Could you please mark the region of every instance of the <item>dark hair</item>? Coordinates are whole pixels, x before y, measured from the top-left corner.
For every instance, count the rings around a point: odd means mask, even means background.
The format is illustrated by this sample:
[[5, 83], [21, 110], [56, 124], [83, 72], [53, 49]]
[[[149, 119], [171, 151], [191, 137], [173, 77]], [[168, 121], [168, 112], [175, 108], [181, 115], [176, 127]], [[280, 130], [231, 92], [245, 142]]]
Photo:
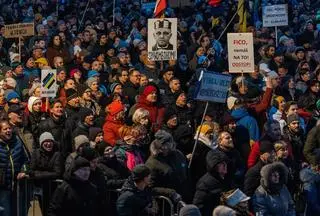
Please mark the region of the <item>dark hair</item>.
[[169, 82], [176, 80], [180, 81], [181, 80], [177, 77], [172, 77]]
[[285, 104], [284, 109], [284, 113], [287, 113], [290, 108], [290, 106], [294, 105], [298, 105], [299, 104], [295, 101], [289, 101]]
[[278, 69], [281, 68], [288, 69], [288, 66], [285, 64], [283, 63], [279, 65], [278, 68]]
[[50, 109], [53, 108], [56, 103], [60, 103], [62, 106], [63, 103], [58, 99], [54, 99], [50, 104]]
[[136, 71], [140, 72], [138, 69], [133, 67], [134, 68], [130, 68], [129, 70], [129, 74], [128, 75], [130, 76]]
[[59, 37], [61, 44], [60, 42], [60, 47], [58, 48], [62, 48], [62, 42], [61, 38], [59, 34], [54, 34], [50, 39], [48, 46], [49, 47], [53, 47], [54, 45], [54, 39], [55, 37]]

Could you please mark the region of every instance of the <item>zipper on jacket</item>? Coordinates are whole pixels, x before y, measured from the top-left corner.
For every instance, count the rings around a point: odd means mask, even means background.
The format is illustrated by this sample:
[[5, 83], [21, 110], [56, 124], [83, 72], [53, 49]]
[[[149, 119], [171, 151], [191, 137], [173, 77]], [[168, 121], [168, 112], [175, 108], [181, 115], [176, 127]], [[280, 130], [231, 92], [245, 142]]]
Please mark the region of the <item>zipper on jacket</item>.
[[14, 169], [14, 165], [11, 152], [9, 147], [7, 143], [6, 147], [9, 154], [10, 164], [11, 164], [12, 178], [12, 188], [11, 188], [13, 191], [14, 187], [14, 173], [15, 173]]

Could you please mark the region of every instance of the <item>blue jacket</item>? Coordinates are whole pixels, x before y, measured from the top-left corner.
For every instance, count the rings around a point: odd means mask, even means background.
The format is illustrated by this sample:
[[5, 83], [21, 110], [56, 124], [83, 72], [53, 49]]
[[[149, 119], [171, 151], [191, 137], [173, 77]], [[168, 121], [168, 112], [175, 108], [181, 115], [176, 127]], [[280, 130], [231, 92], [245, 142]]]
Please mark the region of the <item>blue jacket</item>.
[[24, 165], [27, 160], [27, 158], [24, 151], [22, 142], [15, 136], [13, 136], [12, 139], [6, 142], [0, 139], [0, 189], [12, 190], [17, 175], [24, 167]]
[[256, 119], [255, 119], [251, 116], [249, 114], [246, 108], [240, 108], [232, 111], [231, 115], [236, 121], [237, 126], [239, 127], [243, 127], [247, 129], [249, 133], [250, 139], [250, 141], [255, 141], [259, 140], [260, 137], [259, 132], [259, 128]]
[[300, 178], [303, 184], [304, 194], [305, 192], [306, 198], [306, 203], [305, 216], [320, 215], [320, 174], [317, 174], [310, 169], [306, 168], [300, 171]]

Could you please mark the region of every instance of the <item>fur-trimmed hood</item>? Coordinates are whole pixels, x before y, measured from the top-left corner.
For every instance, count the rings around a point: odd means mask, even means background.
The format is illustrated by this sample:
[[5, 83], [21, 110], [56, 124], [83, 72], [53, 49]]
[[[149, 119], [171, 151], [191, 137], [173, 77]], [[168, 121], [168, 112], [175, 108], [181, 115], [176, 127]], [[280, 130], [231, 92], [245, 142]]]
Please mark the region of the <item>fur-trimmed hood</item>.
[[273, 162], [275, 163], [268, 164], [263, 167], [260, 172], [261, 178], [261, 185], [268, 189], [270, 189], [272, 184], [270, 181], [270, 177], [271, 175], [274, 171], [278, 171], [280, 176], [280, 184], [282, 185], [287, 183], [288, 177], [288, 168], [281, 162]]

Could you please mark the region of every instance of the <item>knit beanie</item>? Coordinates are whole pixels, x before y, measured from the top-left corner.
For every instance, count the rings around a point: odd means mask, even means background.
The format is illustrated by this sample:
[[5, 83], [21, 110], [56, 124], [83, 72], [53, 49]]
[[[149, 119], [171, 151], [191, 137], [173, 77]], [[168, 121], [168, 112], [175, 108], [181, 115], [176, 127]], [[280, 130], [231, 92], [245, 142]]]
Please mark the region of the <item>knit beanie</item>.
[[175, 116], [177, 116], [177, 114], [175, 110], [173, 109], [166, 109], [166, 110], [163, 117], [163, 123], [166, 124], [169, 120]]
[[20, 97], [17, 92], [13, 91], [12, 91], [8, 93], [6, 97], [7, 102], [11, 102], [9, 101], [15, 98], [18, 98], [20, 101]]
[[288, 116], [287, 117], [287, 124], [289, 124], [293, 122], [294, 121], [298, 121], [299, 123], [300, 119], [300, 118], [298, 114], [292, 114]]
[[232, 96], [231, 96], [227, 98], [227, 106], [229, 110], [232, 110], [237, 100], [237, 98]]
[[191, 205], [187, 205], [183, 207], [182, 207], [179, 213], [179, 216], [201, 216], [201, 214], [197, 206], [190, 204]]
[[133, 180], [136, 181], [142, 180], [150, 174], [151, 173], [150, 169], [145, 165], [141, 164], [136, 166], [135, 167], [133, 170], [131, 175]]
[[41, 98], [33, 96], [31, 96], [28, 100], [28, 108], [29, 112], [33, 113], [31, 112], [33, 112], [33, 108], [32, 108], [34, 103], [38, 101], [41, 102]]
[[66, 95], [67, 101], [69, 101], [77, 97], [78, 97], [77, 91], [74, 89], [71, 88], [66, 90]]
[[73, 163], [73, 165], [71, 169], [71, 173], [73, 173], [79, 169], [85, 167], [90, 167], [90, 162], [86, 159], [82, 157], [76, 157], [76, 158]]
[[115, 82], [111, 84], [110, 87], [110, 92], [113, 93], [115, 89], [118, 85], [122, 85], [116, 82]]
[[89, 77], [91, 78], [88, 78], [86, 82], [89, 87], [91, 87], [91, 85], [95, 82], [97, 82], [97, 79], [93, 77]]
[[236, 211], [235, 211], [232, 209], [226, 206], [225, 206], [219, 205], [221, 206], [217, 206], [214, 210], [213, 212], [213, 216], [232, 216], [236, 215]]
[[142, 95], [146, 97], [150, 94], [155, 91], [156, 93], [157, 91], [156, 87], [152, 86], [154, 85], [149, 85], [145, 87], [142, 93]]
[[201, 132], [199, 133], [203, 134], [207, 134], [209, 130], [212, 130], [213, 132], [213, 128], [208, 124], [204, 123], [203, 125], [202, 123], [202, 127], [200, 124], [197, 129], [197, 133]]
[[100, 73], [94, 70], [90, 70], [88, 73], [88, 78], [91, 78], [95, 76], [100, 76]]
[[78, 114], [79, 114], [79, 118], [80, 122], [84, 122], [84, 121], [87, 116], [94, 115], [93, 111], [90, 109], [85, 107], [81, 107]]
[[98, 157], [98, 155], [96, 151], [92, 148], [88, 146], [84, 148], [83, 149], [81, 155], [83, 157], [89, 161], [91, 161], [96, 158]]
[[89, 139], [90, 141], [94, 141], [98, 134], [102, 132], [103, 132], [101, 128], [95, 127], [90, 127], [89, 130]]
[[45, 132], [41, 134], [39, 138], [39, 143], [41, 147], [42, 145], [43, 142], [48, 140], [53, 141], [55, 141], [53, 135], [49, 132]]
[[21, 62], [12, 62], [11, 65], [12, 69], [15, 70], [19, 65], [23, 65], [22, 64]]
[[7, 84], [7, 86], [10, 86], [12, 88], [16, 88], [17, 83], [15, 79], [10, 77], [6, 78], [5, 79], [5, 80]]
[[107, 106], [107, 110], [109, 115], [113, 116], [119, 113], [120, 112], [125, 110], [125, 106], [119, 101], [113, 101], [112, 103]]
[[34, 93], [36, 89], [41, 87], [41, 83], [37, 82], [35, 82], [35, 84], [34, 82], [28, 92], [29, 96], [32, 96]]
[[80, 85], [78, 88], [78, 93], [79, 97], [82, 97], [83, 95], [86, 91], [90, 91], [91, 93], [91, 89], [86, 85]]
[[270, 141], [264, 140], [262, 141], [261, 141], [259, 149], [260, 151], [260, 155], [264, 154], [265, 153], [269, 153], [273, 151], [274, 151], [274, 147], [272, 143]]
[[79, 135], [75, 137], [74, 140], [74, 147], [76, 151], [77, 151], [80, 146], [84, 144], [88, 144], [90, 143], [88, 137], [84, 135]]

